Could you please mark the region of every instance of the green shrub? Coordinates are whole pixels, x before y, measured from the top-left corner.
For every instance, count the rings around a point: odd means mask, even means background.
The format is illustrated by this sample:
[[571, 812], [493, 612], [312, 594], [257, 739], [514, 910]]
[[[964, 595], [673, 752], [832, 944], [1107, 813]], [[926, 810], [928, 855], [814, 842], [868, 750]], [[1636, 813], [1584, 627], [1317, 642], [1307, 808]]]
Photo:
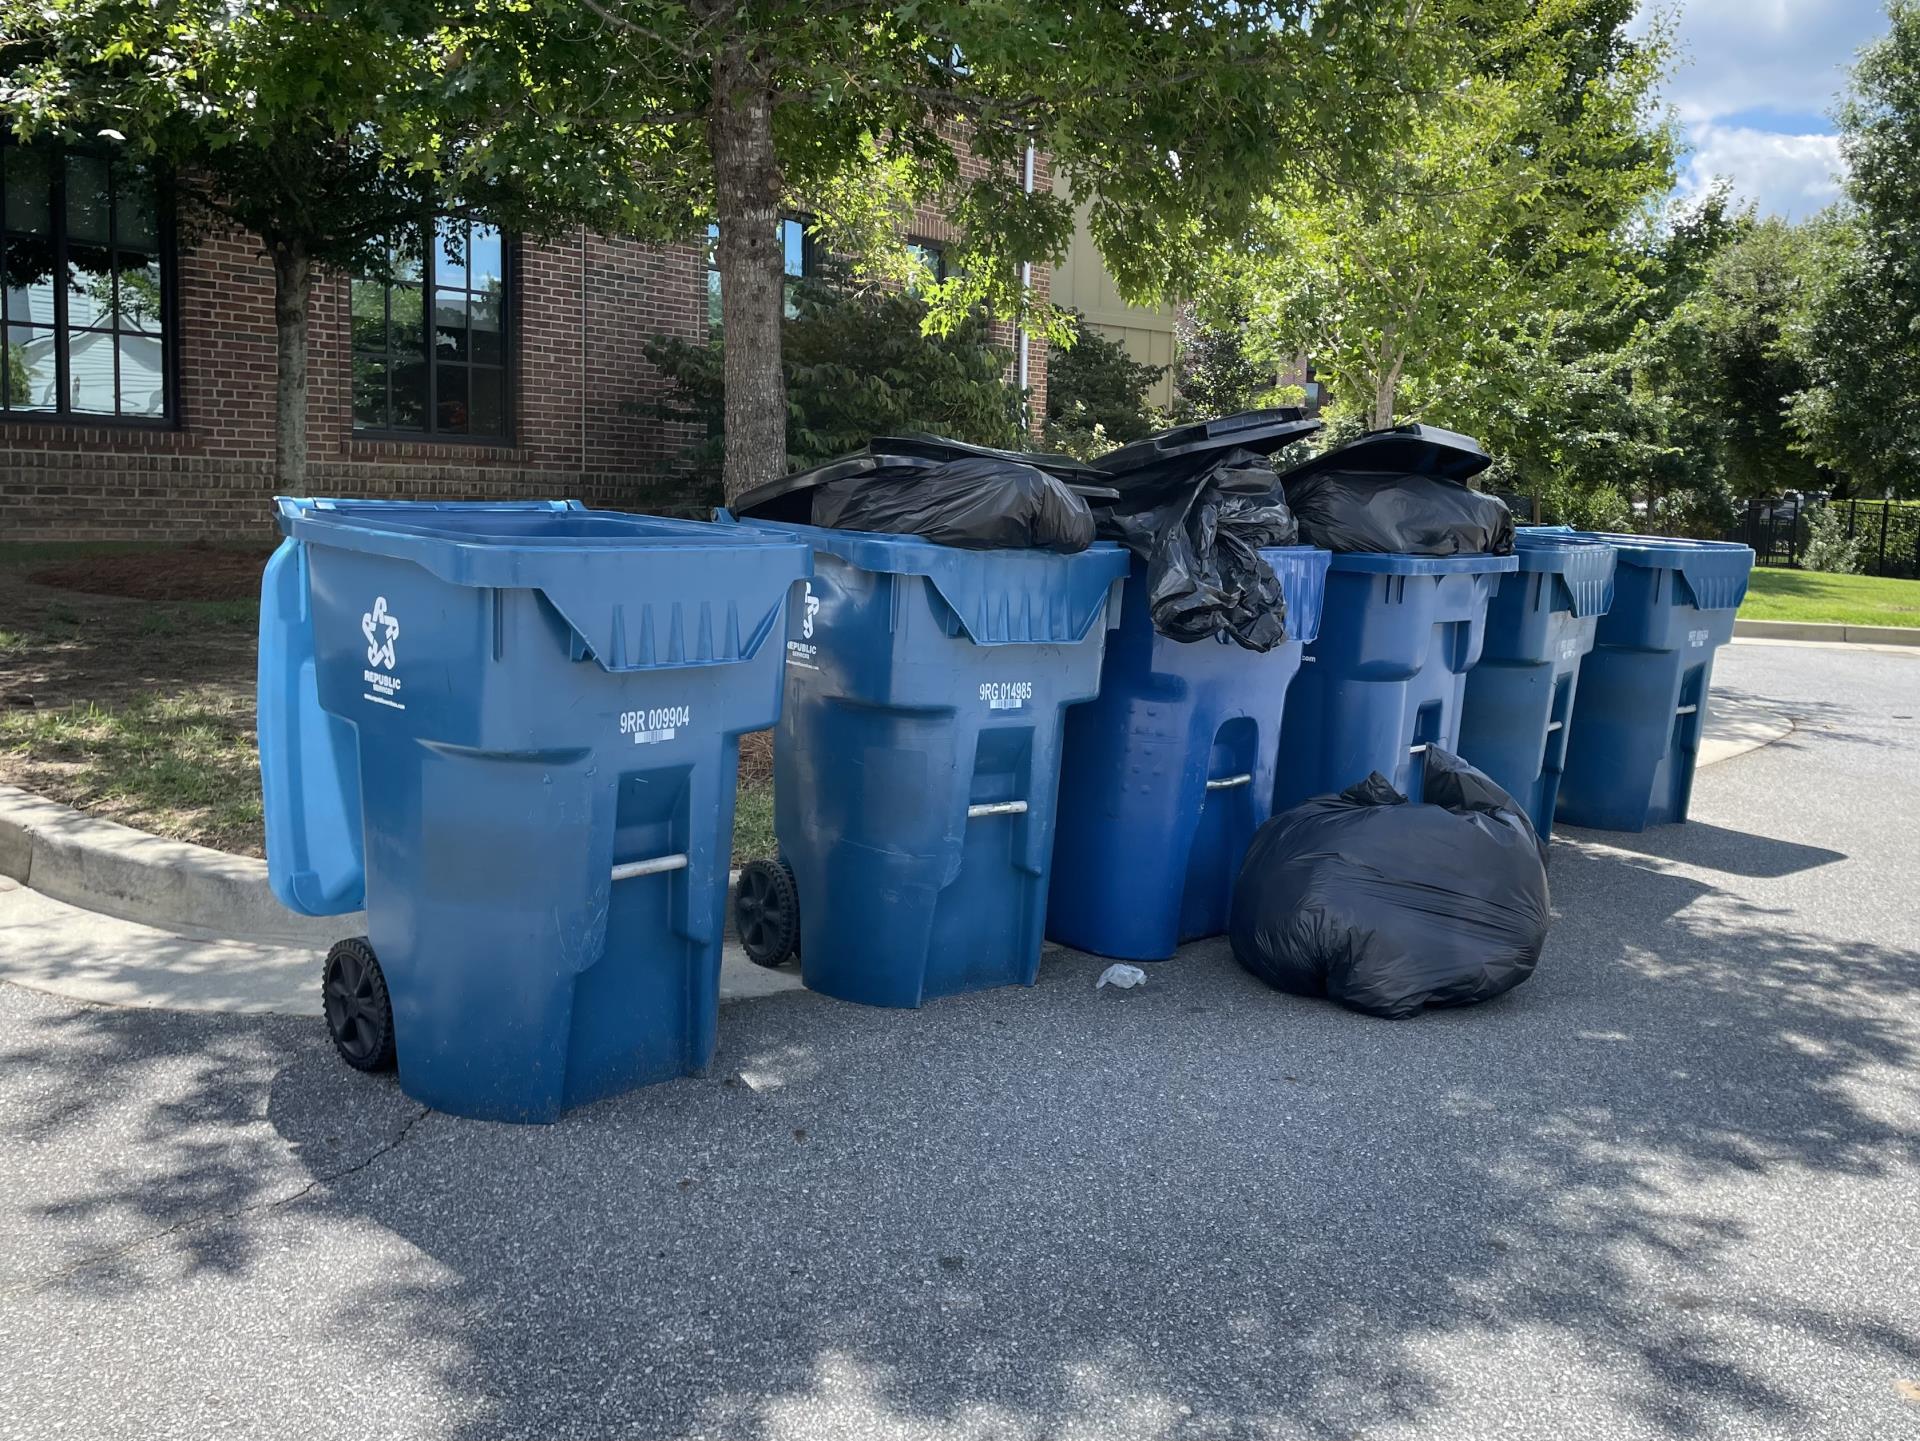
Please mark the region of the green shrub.
[[1137, 363], [1123, 344], [1091, 329], [1083, 316], [1075, 312], [1080, 334], [1071, 348], [1053, 347], [1048, 356], [1048, 401], [1045, 434], [1047, 446], [1088, 460], [1159, 429], [1161, 418], [1147, 400], [1145, 392], [1163, 376], [1167, 367]]
[[[808, 280], [792, 289], [794, 314], [784, 322], [782, 341], [788, 408], [787, 447], [790, 467], [804, 468], [860, 448], [876, 435], [924, 430], [978, 444], [1018, 448], [1027, 440], [1021, 421], [1022, 396], [1006, 379], [1010, 353], [991, 344], [987, 320], [976, 315], [944, 337], [922, 334], [926, 305], [910, 293], [891, 289], [853, 288], [835, 280]], [[673, 386], [667, 400], [635, 406], [640, 412], [696, 427], [701, 435], [684, 456], [695, 478], [716, 483], [722, 463], [724, 417], [723, 340], [700, 344], [659, 335], [645, 345], [647, 357]]]
[[1805, 514], [1806, 540], [1799, 557], [1799, 565], [1806, 570], [1842, 574], [1860, 574], [1862, 569], [1861, 562], [1862, 539], [1849, 537], [1834, 506], [1823, 504], [1810, 507]]

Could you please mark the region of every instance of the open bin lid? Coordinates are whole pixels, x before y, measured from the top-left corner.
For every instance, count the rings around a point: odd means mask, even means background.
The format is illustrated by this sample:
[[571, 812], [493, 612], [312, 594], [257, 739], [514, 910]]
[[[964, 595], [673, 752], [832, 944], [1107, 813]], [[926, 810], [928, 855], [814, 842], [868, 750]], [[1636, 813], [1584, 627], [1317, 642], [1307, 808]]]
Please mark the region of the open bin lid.
[[1096, 469], [1110, 476], [1124, 475], [1174, 458], [1242, 448], [1265, 456], [1322, 429], [1322, 421], [1307, 418], [1299, 407], [1274, 407], [1239, 412], [1212, 420], [1175, 427], [1131, 443], [1099, 458]]
[[1464, 486], [1468, 480], [1486, 470], [1492, 463], [1491, 457], [1473, 438], [1433, 426], [1410, 424], [1387, 430], [1374, 431], [1330, 449], [1282, 473], [1283, 482], [1324, 472], [1367, 473], [1428, 476]]
[[963, 442], [923, 433], [913, 433], [908, 435], [876, 437], [867, 448], [868, 454], [920, 458], [939, 463], [965, 458], [985, 458], [1026, 465], [1055, 477], [1085, 499], [1111, 499], [1118, 495], [1101, 471], [1064, 453], [1013, 451]]
[[812, 517], [810, 491], [821, 486], [883, 470], [904, 473], [933, 470], [949, 462], [966, 458], [983, 458], [1028, 466], [1053, 476], [1086, 501], [1116, 498], [1104, 475], [1068, 456], [1051, 453], [1025, 453], [974, 445], [931, 435], [876, 437], [864, 450], [770, 480], [741, 494], [729, 508], [739, 517], [808, 524]]

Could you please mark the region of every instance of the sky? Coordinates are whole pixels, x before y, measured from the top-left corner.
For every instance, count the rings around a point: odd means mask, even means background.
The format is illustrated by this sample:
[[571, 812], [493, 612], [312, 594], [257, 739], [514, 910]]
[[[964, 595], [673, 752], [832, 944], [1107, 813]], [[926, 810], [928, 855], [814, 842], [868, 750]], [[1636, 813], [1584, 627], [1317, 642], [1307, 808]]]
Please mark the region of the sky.
[[1845, 87], [1847, 67], [1859, 48], [1887, 30], [1880, 0], [1660, 0], [1643, 8], [1643, 17], [1657, 9], [1676, 14], [1681, 63], [1665, 89], [1692, 150], [1682, 162], [1679, 193], [1688, 198], [1704, 192], [1718, 175], [1730, 179], [1738, 196], [1753, 201], [1762, 213], [1803, 219], [1838, 198], [1840, 155], [1831, 113]]

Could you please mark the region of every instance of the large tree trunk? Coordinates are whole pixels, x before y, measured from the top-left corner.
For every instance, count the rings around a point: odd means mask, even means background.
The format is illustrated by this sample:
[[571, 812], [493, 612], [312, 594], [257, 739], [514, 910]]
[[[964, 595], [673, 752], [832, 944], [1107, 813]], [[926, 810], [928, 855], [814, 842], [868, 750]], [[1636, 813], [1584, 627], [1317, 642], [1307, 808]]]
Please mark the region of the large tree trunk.
[[783, 254], [778, 232], [782, 177], [772, 142], [772, 96], [765, 73], [755, 65], [743, 43], [727, 45], [714, 60], [714, 94], [707, 128], [716, 187], [717, 265], [720, 273], [724, 343], [724, 492], [727, 501], [786, 470], [786, 402], [781, 349], [784, 296]]
[[296, 241], [273, 241], [271, 252], [275, 276], [274, 302], [277, 350], [275, 450], [275, 485], [280, 495], [305, 495], [308, 452], [307, 433], [308, 373], [308, 317], [313, 267], [303, 244]]

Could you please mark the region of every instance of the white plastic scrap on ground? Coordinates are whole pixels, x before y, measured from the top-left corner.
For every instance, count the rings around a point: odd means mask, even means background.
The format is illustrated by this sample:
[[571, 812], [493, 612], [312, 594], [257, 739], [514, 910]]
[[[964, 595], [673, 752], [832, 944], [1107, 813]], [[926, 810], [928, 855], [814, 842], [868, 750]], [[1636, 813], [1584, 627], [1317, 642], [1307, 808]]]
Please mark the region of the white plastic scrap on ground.
[[1145, 985], [1147, 978], [1145, 971], [1138, 967], [1124, 964], [1114, 964], [1103, 970], [1096, 983], [1096, 990], [1110, 985], [1123, 990]]

